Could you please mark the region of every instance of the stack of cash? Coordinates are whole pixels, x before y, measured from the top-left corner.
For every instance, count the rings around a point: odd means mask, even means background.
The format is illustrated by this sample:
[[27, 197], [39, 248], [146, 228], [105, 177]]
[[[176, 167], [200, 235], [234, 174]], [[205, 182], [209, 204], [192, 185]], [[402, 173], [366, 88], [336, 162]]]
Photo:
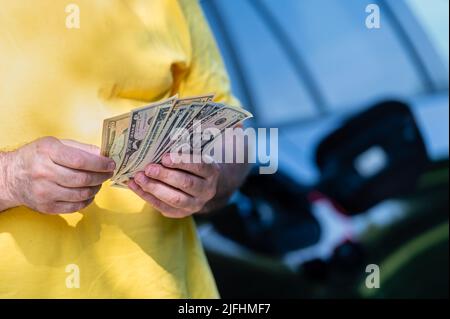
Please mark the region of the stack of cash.
[[[101, 151], [102, 155], [112, 158], [117, 165], [112, 180], [116, 186], [125, 186], [127, 181], [138, 171], [143, 171], [147, 164], [160, 162], [164, 154], [177, 148], [179, 144], [186, 141], [186, 135], [192, 134], [196, 127], [200, 126], [202, 130], [210, 128], [216, 128], [215, 132], [223, 132], [226, 128], [233, 127], [240, 122], [253, 116], [248, 112], [238, 107], [213, 102], [214, 94], [179, 99], [175, 96], [168, 99], [135, 109], [128, 113], [104, 120]], [[215, 139], [221, 134], [217, 134], [200, 146], [203, 149], [213, 144]]]

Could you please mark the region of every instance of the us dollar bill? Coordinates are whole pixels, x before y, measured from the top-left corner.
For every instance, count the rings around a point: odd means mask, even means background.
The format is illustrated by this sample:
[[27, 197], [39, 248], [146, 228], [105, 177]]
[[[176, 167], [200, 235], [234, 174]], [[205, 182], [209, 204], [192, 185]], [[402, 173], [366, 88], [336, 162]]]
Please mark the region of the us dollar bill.
[[209, 94], [207, 95], [197, 96], [180, 99], [178, 99], [173, 108], [170, 115], [160, 136], [150, 152], [156, 157], [161, 151], [165, 149], [171, 141], [171, 134], [179, 129], [183, 127], [183, 124], [193, 112], [196, 112], [196, 107], [193, 105], [199, 105], [203, 106], [205, 103], [210, 102], [214, 99], [214, 94]]
[[155, 154], [153, 161], [156, 163], [160, 162], [162, 157], [165, 153], [169, 152], [177, 142], [177, 135], [180, 139], [182, 135], [179, 129], [183, 129], [183, 132], [186, 132], [190, 130], [194, 124], [206, 117], [207, 115], [212, 113], [217, 110], [223, 106], [223, 104], [215, 103], [209, 103], [206, 104], [202, 103], [195, 103], [190, 106], [190, 112], [187, 113], [186, 116], [174, 131], [168, 136], [169, 142]]
[[128, 133], [130, 120], [130, 114], [126, 113], [121, 115], [110, 118], [104, 120], [103, 125], [102, 137], [101, 154], [114, 160], [116, 164], [116, 171], [124, 156]]
[[128, 167], [132, 165], [138, 156], [141, 149], [145, 144], [147, 135], [152, 131], [156, 123], [160, 121], [161, 108], [165, 110], [172, 107], [176, 100], [176, 96], [161, 102], [153, 103], [144, 107], [133, 110], [130, 117], [130, 121], [127, 141], [124, 156], [117, 171], [117, 175], [123, 174], [127, 171]]
[[185, 130], [186, 126], [204, 106], [204, 103], [194, 103], [187, 107], [186, 108], [188, 109], [184, 116], [180, 118], [179, 123], [176, 124], [173, 130], [168, 135], [163, 143], [163, 145], [156, 151], [153, 159], [155, 163], [159, 162], [162, 155], [169, 151], [171, 146], [177, 141], [173, 138], [180, 135], [179, 130]]
[[153, 123], [151, 127], [148, 131], [146, 135], [138, 152], [132, 161], [128, 163], [120, 174], [125, 174], [130, 172], [134, 172], [138, 170], [143, 168], [147, 164], [151, 162], [149, 158], [151, 154], [149, 154], [152, 147], [161, 133], [165, 123], [172, 109], [176, 102], [177, 98], [176, 96], [162, 102], [157, 106], [157, 110], [155, 114]]
[[[103, 127], [101, 151], [102, 155], [112, 158], [116, 163], [116, 169], [112, 179], [114, 187], [127, 188], [127, 182], [135, 173], [144, 169], [147, 164], [160, 162], [163, 155], [168, 152], [176, 151], [178, 147], [189, 146], [193, 152], [211, 147], [216, 138], [228, 127], [233, 127], [238, 123], [253, 116], [248, 112], [240, 108], [213, 102], [214, 94], [205, 95], [178, 99], [177, 96], [136, 109], [128, 113], [104, 120]], [[207, 140], [202, 133], [211, 128], [216, 128], [210, 132]]]
[[[188, 145], [192, 152], [201, 152], [217, 138], [226, 128], [233, 127], [240, 122], [244, 120], [252, 117], [252, 114], [242, 109], [229, 106], [217, 103], [208, 103], [203, 107], [204, 113], [197, 115], [197, 120], [192, 123], [186, 130], [184, 134], [178, 137], [178, 138], [167, 151], [171, 151], [175, 152], [182, 147]], [[214, 133], [210, 132], [209, 140], [204, 140], [203, 133], [211, 128], [215, 128]], [[153, 161], [160, 163], [163, 153], [158, 155]], [[201, 134], [196, 139], [194, 134]]]
[[[203, 148], [208, 144], [212, 142], [216, 137], [222, 133], [224, 129], [234, 127], [238, 123], [252, 117], [252, 114], [242, 109], [237, 108], [225, 105], [220, 105], [220, 108], [210, 113], [205, 117], [198, 122], [193, 124], [192, 128], [189, 129], [189, 134], [191, 135], [190, 140], [198, 141], [201, 143], [192, 145], [194, 149]], [[191, 134], [194, 134], [195, 130], [200, 125], [202, 133], [211, 128], [215, 128], [215, 135], [211, 135], [209, 140], [199, 139], [193, 139]]]
[[242, 119], [238, 117], [236, 118], [232, 121], [228, 123], [227, 127], [219, 128], [220, 132], [220, 133], [211, 136], [209, 140], [203, 142], [201, 147], [202, 149], [202, 155], [203, 153], [207, 154], [211, 149], [214, 145], [215, 142], [220, 135], [224, 133], [225, 129], [234, 127], [241, 122], [246, 119], [253, 117], [252, 115], [251, 115], [247, 117], [243, 119]]

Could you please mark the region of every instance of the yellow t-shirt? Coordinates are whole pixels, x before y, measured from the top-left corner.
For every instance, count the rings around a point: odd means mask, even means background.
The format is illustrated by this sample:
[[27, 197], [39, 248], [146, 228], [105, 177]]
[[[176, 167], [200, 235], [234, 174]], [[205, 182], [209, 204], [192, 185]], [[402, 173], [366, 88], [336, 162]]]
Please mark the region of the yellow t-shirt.
[[[230, 93], [229, 81], [218, 51], [197, 1], [191, 0], [81, 0], [74, 1], [52, 0], [0, 0], [0, 150], [12, 149], [42, 136], [52, 136], [100, 145], [102, 120], [126, 112], [132, 108], [173, 95], [186, 96], [213, 92], [221, 102], [236, 103]], [[14, 208], [0, 213], [0, 298], [178, 298], [218, 297], [217, 290], [191, 218], [179, 220], [166, 218], [130, 191], [104, 186], [92, 204], [81, 212], [65, 215], [44, 215], [23, 207]]]

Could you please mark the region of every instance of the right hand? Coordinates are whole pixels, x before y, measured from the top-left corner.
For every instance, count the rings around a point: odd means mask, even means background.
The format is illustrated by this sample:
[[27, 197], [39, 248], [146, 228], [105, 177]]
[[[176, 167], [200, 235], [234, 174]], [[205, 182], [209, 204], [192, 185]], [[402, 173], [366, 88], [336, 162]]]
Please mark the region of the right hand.
[[99, 190], [102, 183], [111, 177], [116, 164], [110, 159], [99, 155], [98, 147], [67, 140], [59, 140], [53, 137], [44, 137], [28, 144], [8, 154], [6, 187], [10, 196], [11, 207], [23, 205], [42, 213], [53, 214], [69, 213], [79, 211], [90, 204]]

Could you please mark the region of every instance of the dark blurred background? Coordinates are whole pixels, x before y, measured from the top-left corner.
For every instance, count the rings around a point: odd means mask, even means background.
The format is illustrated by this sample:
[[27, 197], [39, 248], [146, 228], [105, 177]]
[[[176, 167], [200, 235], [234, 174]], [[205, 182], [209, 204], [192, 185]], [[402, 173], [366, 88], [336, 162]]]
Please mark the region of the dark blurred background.
[[[226, 208], [198, 221], [200, 234], [222, 297], [367, 298], [421, 298], [448, 297], [448, 187], [449, 103], [448, 99], [449, 53], [449, 1], [441, 0], [202, 0], [201, 4], [212, 28], [231, 77], [234, 93], [255, 116], [251, 126], [279, 128], [279, 171], [273, 175], [259, 175], [257, 168]], [[375, 3], [380, 9], [380, 28], [368, 28], [366, 7]], [[379, 268], [380, 288], [370, 289], [365, 285], [372, 263]]]

